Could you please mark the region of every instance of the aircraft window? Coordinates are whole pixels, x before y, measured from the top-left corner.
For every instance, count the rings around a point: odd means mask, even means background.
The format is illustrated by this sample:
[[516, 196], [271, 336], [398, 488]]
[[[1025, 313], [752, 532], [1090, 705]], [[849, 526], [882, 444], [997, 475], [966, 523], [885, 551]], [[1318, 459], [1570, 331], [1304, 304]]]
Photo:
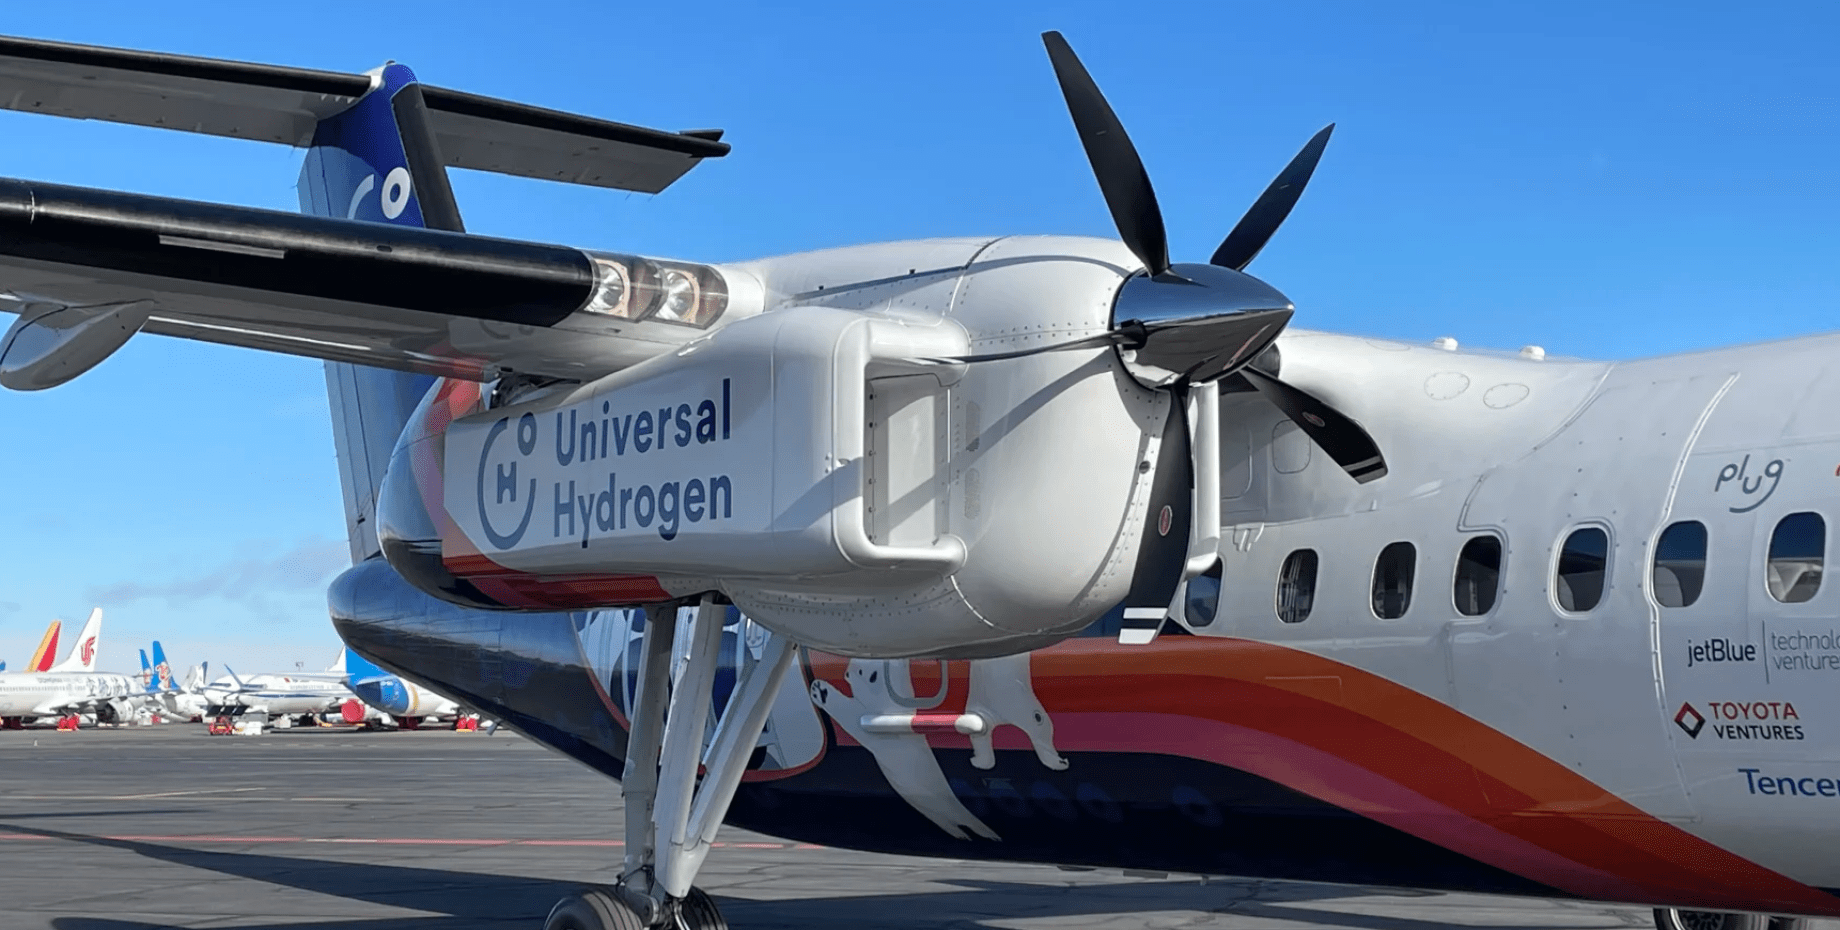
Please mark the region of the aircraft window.
[[1466, 542], [1458, 557], [1453, 593], [1454, 605], [1459, 613], [1466, 616], [1478, 616], [1488, 613], [1494, 606], [1499, 590], [1502, 551], [1501, 540], [1492, 534], [1472, 538]]
[[1776, 600], [1786, 603], [1800, 603], [1812, 599], [1820, 587], [1823, 569], [1825, 545], [1825, 525], [1822, 516], [1809, 511], [1786, 515], [1777, 525], [1771, 537], [1766, 576], [1769, 592]]
[[1378, 619], [1396, 619], [1404, 616], [1409, 606], [1415, 571], [1416, 549], [1410, 542], [1391, 543], [1382, 550], [1376, 562], [1372, 586], [1372, 610]]
[[1607, 567], [1608, 539], [1605, 531], [1598, 527], [1585, 527], [1571, 532], [1561, 549], [1555, 583], [1555, 593], [1559, 606], [1566, 611], [1585, 612], [1594, 609], [1602, 598]]
[[1194, 627], [1205, 627], [1213, 622], [1217, 614], [1223, 567], [1220, 561], [1216, 560], [1214, 565], [1205, 573], [1190, 580], [1187, 585], [1185, 601], [1185, 615], [1187, 623]]
[[1307, 619], [1312, 609], [1317, 577], [1318, 557], [1313, 549], [1300, 549], [1291, 553], [1286, 559], [1281, 569], [1276, 600], [1276, 609], [1279, 619], [1286, 623], [1299, 623]]
[[1665, 529], [1657, 542], [1652, 573], [1652, 586], [1655, 599], [1663, 607], [1684, 607], [1692, 605], [1698, 598], [1703, 587], [1709, 536], [1703, 523], [1695, 521], [1676, 522]]

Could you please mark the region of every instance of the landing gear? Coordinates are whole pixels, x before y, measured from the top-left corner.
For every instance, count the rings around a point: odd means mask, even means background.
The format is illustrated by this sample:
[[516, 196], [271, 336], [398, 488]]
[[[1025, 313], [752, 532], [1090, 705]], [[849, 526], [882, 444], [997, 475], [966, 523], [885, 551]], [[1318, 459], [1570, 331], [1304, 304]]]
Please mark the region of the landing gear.
[[1805, 930], [1809, 922], [1807, 918], [1731, 912], [1697, 911], [1658, 907], [1654, 912], [1654, 920], [1657, 930]]
[[544, 930], [644, 930], [647, 926], [613, 889], [596, 888], [575, 893], [561, 899], [551, 910], [544, 925]]
[[[618, 889], [608, 888], [593, 888], [569, 895], [555, 905], [544, 924], [544, 930], [647, 930], [647, 925], [633, 908], [627, 905]], [[710, 896], [700, 889], [692, 888], [687, 896], [673, 903], [677, 918], [665, 924], [677, 930], [728, 930], [728, 926]]]
[[[744, 668], [705, 751], [705, 732], [727, 610], [710, 596], [702, 598], [686, 631], [688, 642], [677, 645], [676, 605], [648, 607], [622, 787], [625, 804], [625, 853], [620, 882], [614, 889], [592, 889], [563, 899], [551, 913], [544, 930], [638, 930], [649, 927], [671, 927], [675, 930], [728, 930], [712, 898], [692, 884], [720, 826], [763, 729], [778, 685], [792, 662], [794, 647], [782, 636], [769, 637], [758, 662]], [[681, 671], [672, 679], [673, 654], [681, 659]]]

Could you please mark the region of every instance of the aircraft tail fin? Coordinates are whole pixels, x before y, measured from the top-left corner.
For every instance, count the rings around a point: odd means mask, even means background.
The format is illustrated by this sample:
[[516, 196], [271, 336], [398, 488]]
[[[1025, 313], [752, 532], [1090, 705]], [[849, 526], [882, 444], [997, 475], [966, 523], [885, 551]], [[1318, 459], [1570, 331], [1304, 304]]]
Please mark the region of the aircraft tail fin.
[[333, 663], [324, 670], [328, 673], [343, 675], [347, 674], [348, 650], [342, 648], [337, 655]]
[[[421, 86], [408, 67], [390, 62], [376, 76], [371, 89], [347, 109], [318, 121], [300, 176], [299, 191], [302, 213], [464, 232], [429, 117]], [[433, 377], [329, 361], [325, 368], [336, 452], [343, 492], [349, 543], [354, 564], [382, 554], [375, 525], [377, 492], [399, 434], [434, 382]]]
[[139, 677], [144, 690], [152, 691], [153, 673], [146, 649], [139, 649], [140, 672]]
[[96, 660], [103, 614], [102, 608], [98, 607], [93, 609], [88, 619], [78, 635], [69, 655], [63, 662], [48, 671], [54, 672], [92, 672], [96, 670]]
[[46, 672], [54, 665], [63, 621], [54, 619], [48, 626], [25, 671], [32, 672]]
[[162, 644], [155, 640], [152, 644], [153, 668], [153, 675], [149, 690], [165, 692], [175, 690], [171, 667], [164, 652]]
[[227, 663], [224, 668], [227, 676], [232, 684], [232, 688], [237, 691], [243, 691], [248, 690], [247, 686]]
[[345, 668], [346, 672], [346, 681], [348, 685], [359, 682], [388, 676], [390, 674], [373, 663], [348, 648], [346, 652]]
[[189, 693], [196, 693], [202, 690], [208, 679], [208, 661], [191, 667], [184, 681], [183, 690]]

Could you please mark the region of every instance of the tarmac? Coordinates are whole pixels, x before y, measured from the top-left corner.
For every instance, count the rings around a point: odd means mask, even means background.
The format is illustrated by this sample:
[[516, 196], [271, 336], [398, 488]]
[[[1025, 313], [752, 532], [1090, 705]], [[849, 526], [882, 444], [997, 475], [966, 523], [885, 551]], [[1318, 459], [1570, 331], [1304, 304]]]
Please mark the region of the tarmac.
[[[537, 929], [555, 900], [583, 883], [610, 883], [619, 871], [621, 814], [617, 784], [514, 734], [293, 729], [260, 736], [208, 736], [199, 724], [114, 730], [0, 731], [0, 930], [143, 930], [169, 927], [346, 930]], [[1601, 905], [1387, 889], [1091, 871], [876, 855], [804, 845], [726, 828], [698, 883], [717, 897], [733, 930], [943, 930], [951, 928], [1122, 930], [1185, 928], [1373, 930], [1582, 930], [1653, 927], [1648, 910]]]

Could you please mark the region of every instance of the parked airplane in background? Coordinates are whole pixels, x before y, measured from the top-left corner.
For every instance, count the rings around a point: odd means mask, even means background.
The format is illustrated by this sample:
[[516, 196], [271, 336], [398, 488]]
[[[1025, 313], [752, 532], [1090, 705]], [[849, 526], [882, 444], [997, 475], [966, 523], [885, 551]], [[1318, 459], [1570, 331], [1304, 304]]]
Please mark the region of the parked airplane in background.
[[[461, 713], [459, 705], [452, 700], [383, 670], [361, 656], [347, 650], [344, 661], [347, 672], [345, 684], [363, 705], [387, 716], [387, 721], [402, 729], [414, 730], [429, 720], [455, 720]], [[365, 722], [369, 717], [360, 710], [357, 720], [348, 709], [344, 714], [347, 723]]]
[[337, 709], [352, 693], [345, 683], [345, 656], [342, 650], [334, 664], [321, 673], [264, 673], [242, 678], [226, 665], [226, 674], [201, 689], [206, 716], [239, 715], [253, 711], [267, 714], [272, 718], [309, 717]]
[[0, 674], [0, 728], [19, 729], [27, 719], [82, 714], [94, 715], [100, 723], [121, 723], [132, 720], [137, 709], [150, 698], [154, 688], [131, 675], [95, 671], [102, 620], [102, 609], [95, 608], [79, 634], [66, 660], [45, 672], [24, 672]]
[[192, 666], [182, 682], [175, 687], [172, 682], [171, 668], [161, 644], [156, 641], [153, 645], [153, 666], [155, 678], [161, 685], [157, 698], [159, 710], [177, 719], [195, 721], [201, 720], [209, 707], [210, 700], [205, 693], [208, 683], [208, 662]]
[[1830, 719], [1840, 586], [1823, 584], [1840, 448], [1840, 336], [1610, 365], [1288, 330], [1291, 301], [1245, 271], [1300, 197], [1329, 136], [1312, 139], [1203, 264], [1172, 263], [1155, 193], [1123, 127], [1065, 41], [1046, 35], [1052, 66], [1122, 240], [1014, 236], [901, 242], [714, 265], [467, 236], [444, 171], [450, 165], [655, 193], [725, 147], [716, 133], [653, 131], [425, 86], [401, 64], [349, 75], [18, 40], [0, 41], [0, 106], [306, 145], [301, 216], [19, 181], [0, 181], [0, 280], [20, 317], [0, 344], [0, 386], [38, 390], [82, 375], [140, 330], [325, 359], [354, 563], [329, 596], [341, 637], [385, 668], [433, 687], [623, 781], [627, 815], [620, 884], [564, 898], [550, 928], [722, 927], [713, 902], [692, 884], [722, 821], [808, 842], [901, 853], [1582, 898], [1656, 905], [1664, 925], [1755, 930], [1767, 914], [1840, 916], [1840, 720]]

